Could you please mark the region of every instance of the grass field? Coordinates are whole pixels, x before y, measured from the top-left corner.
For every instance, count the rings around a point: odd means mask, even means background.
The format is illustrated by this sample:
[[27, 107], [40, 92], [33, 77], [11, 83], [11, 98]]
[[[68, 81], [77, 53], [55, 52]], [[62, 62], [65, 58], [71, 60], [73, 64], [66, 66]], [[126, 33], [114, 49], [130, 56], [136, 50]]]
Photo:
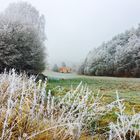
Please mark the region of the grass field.
[[65, 74], [59, 74], [63, 77], [60, 78], [56, 77], [51, 77], [51, 74], [49, 77], [48, 88], [52, 89], [52, 90], [56, 88], [56, 87], [60, 87], [65, 89], [66, 90], [70, 88], [71, 86], [74, 87], [76, 87], [82, 80], [83, 85], [87, 84], [87, 85], [91, 90], [96, 91], [100, 91], [104, 96], [109, 98], [112, 100], [114, 100], [116, 97], [116, 91], [120, 92], [119, 93], [119, 96], [132, 104], [140, 104], [140, 79], [138, 78], [124, 78], [106, 77], [101, 77], [79, 76], [75, 75], [67, 77], [67, 73], [66, 76], [66, 78], [64, 78]]
[[[125, 104], [126, 108], [125, 110], [126, 114], [133, 114], [133, 110], [132, 112], [133, 108], [137, 114], [138, 113], [140, 112], [140, 79], [138, 78], [124, 78], [104, 77], [100, 77], [76, 76], [71, 76], [71, 78], [68, 77], [64, 78], [65, 75], [63, 74], [60, 75], [64, 77], [63, 78], [53, 77], [49, 76], [49, 80], [47, 86], [48, 89], [51, 89], [53, 94], [57, 95], [64, 94], [72, 87], [74, 88], [78, 86], [78, 85], [82, 80], [83, 85], [87, 85], [95, 94], [99, 91], [102, 96], [103, 93], [103, 96], [102, 101], [107, 104], [108, 103], [110, 103], [116, 100], [116, 91], [118, 91], [119, 95], [120, 98], [125, 99]], [[113, 112], [112, 112], [100, 119], [98, 123], [99, 125], [99, 129], [101, 132], [100, 128], [104, 127], [106, 128], [110, 122], [110, 121], [115, 122], [116, 120], [116, 114]], [[57, 90], [60, 89], [62, 90]]]
[[[57, 95], [64, 94], [72, 87], [74, 88], [78, 86], [78, 85], [82, 80], [83, 85], [87, 85], [95, 94], [100, 91], [100, 95], [103, 95], [102, 101], [105, 103], [110, 103], [115, 100], [116, 100], [116, 91], [118, 91], [119, 95], [120, 98], [125, 100], [126, 109], [126, 113], [129, 114], [133, 114], [132, 109], [134, 109], [136, 113], [139, 113], [140, 111], [140, 79], [138, 78], [124, 78], [106, 77], [96, 77], [71, 75], [71, 76], [67, 77], [67, 74], [60, 74], [59, 79], [56, 75], [56, 77], [51, 77], [51, 75], [49, 75], [49, 80], [47, 85], [47, 89], [51, 89], [53, 94]], [[109, 122], [111, 120], [115, 120], [115, 116], [113, 112], [105, 117], [101, 120], [101, 122], [105, 127]]]

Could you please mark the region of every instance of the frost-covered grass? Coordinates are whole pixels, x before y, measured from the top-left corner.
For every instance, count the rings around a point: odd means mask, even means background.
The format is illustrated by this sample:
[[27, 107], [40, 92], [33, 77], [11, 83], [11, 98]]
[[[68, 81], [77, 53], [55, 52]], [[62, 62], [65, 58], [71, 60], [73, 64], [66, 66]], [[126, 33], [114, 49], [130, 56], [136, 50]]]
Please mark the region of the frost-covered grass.
[[[138, 78], [123, 78], [105, 77], [96, 77], [92, 76], [94, 77], [86, 77], [76, 78], [78, 77], [71, 79], [59, 79], [61, 80], [55, 79], [50, 79], [48, 83], [47, 84], [49, 89], [53, 89], [56, 93], [58, 92], [54, 90], [56, 86], [58, 89], [58, 86], [62, 88], [67, 91], [68, 90], [69, 90], [72, 84], [73, 87], [77, 87], [77, 85], [81, 82], [79, 81], [83, 81], [83, 84], [87, 84], [90, 89], [94, 91], [96, 91], [100, 90], [100, 92], [104, 94], [104, 100], [108, 102], [113, 101], [116, 99], [116, 93], [115, 95], [116, 89], [119, 93], [119, 95], [122, 99], [123, 98], [129, 102], [132, 106], [139, 105], [140, 105], [140, 79]], [[65, 95], [65, 90], [64, 93]]]
[[111, 122], [109, 126], [110, 126], [110, 129], [109, 140], [115, 139], [113, 140], [129, 140], [127, 139], [134, 140], [139, 140], [140, 138], [140, 111], [139, 113], [135, 113], [135, 112], [132, 108], [133, 115], [126, 115], [125, 112], [125, 107], [124, 103], [119, 100], [119, 97], [117, 92], [117, 97], [116, 104], [117, 102], [116, 106], [118, 110], [118, 112], [116, 112], [117, 116], [117, 122], [115, 123]]
[[[4, 73], [0, 75], [0, 140], [26, 140], [30, 139], [41, 140], [64, 140], [69, 139], [76, 140], [81, 139], [87, 135], [90, 137], [96, 137], [101, 135], [108, 139], [116, 139], [123, 136], [129, 132], [133, 132], [133, 136], [138, 135], [139, 131], [140, 120], [139, 119], [140, 115], [139, 114], [131, 116], [127, 116], [131, 119], [124, 118], [125, 115], [124, 110], [124, 105], [121, 99], [117, 98], [117, 100], [113, 102], [107, 104], [102, 101], [103, 96], [98, 92], [91, 91], [87, 86], [81, 83], [76, 87], [72, 87], [67, 91], [66, 89], [65, 91], [59, 87], [56, 87], [55, 91], [59, 93], [63, 92], [63, 94], [52, 94], [50, 90], [46, 89], [46, 83], [41, 83], [41, 81], [35, 84], [35, 77], [31, 77], [29, 78], [25, 75], [19, 74], [21, 75], [16, 74], [14, 70], [13, 70], [8, 73]], [[104, 131], [99, 131], [100, 128], [99, 123], [102, 118], [112, 112], [115, 112], [117, 119], [111, 123], [111, 119], [106, 128], [102, 129]], [[123, 128], [128, 128], [124, 131], [121, 131], [125, 129]]]

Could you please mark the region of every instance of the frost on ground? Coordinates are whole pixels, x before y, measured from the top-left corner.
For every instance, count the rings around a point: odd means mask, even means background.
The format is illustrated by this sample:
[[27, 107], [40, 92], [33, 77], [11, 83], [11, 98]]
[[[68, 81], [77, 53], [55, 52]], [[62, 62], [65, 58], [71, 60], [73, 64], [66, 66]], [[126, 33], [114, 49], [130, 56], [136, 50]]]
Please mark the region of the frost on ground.
[[63, 140], [70, 139], [77, 140], [81, 138], [85, 133], [88, 134], [96, 135], [96, 126], [92, 130], [92, 124], [98, 120], [104, 115], [110, 111], [115, 107], [118, 107], [119, 110], [117, 123], [109, 123], [110, 130], [106, 134], [106, 138], [112, 140], [114, 139], [119, 140], [125, 140], [129, 132], [132, 140], [135, 140], [136, 137], [138, 137], [140, 126], [140, 114], [135, 114], [132, 116], [125, 116], [124, 111], [124, 105], [118, 97], [116, 102], [106, 105], [101, 102], [102, 97], [89, 90], [87, 86], [83, 86], [81, 82], [76, 89], [72, 89], [63, 96], [52, 96], [50, 91], [46, 94], [46, 83], [41, 83], [41, 81], [35, 84], [35, 77], [33, 76], [29, 78], [23, 74], [17, 75], [13, 69], [9, 73], [5, 72], [0, 75], [0, 140], [8, 140], [15, 139], [13, 140], [46, 139], [52, 139]]

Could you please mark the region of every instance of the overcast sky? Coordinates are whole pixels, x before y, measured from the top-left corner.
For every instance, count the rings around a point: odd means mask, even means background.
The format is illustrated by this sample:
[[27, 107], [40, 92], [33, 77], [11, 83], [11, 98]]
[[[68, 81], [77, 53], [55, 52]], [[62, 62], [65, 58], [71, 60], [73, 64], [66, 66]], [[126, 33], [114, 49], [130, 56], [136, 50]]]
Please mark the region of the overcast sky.
[[[38, 9], [41, 13], [45, 15], [46, 21], [46, 31], [48, 40], [46, 45], [48, 50], [49, 58], [49, 64], [65, 61], [74, 62], [79, 62], [85, 58], [88, 53], [91, 49], [100, 45], [103, 41], [107, 41], [111, 39], [115, 35], [133, 27], [136, 27], [139, 22], [140, 24], [140, 0], [26, 0]], [[0, 11], [4, 10], [10, 2], [21, 1], [19, 0], [0, 0]]]

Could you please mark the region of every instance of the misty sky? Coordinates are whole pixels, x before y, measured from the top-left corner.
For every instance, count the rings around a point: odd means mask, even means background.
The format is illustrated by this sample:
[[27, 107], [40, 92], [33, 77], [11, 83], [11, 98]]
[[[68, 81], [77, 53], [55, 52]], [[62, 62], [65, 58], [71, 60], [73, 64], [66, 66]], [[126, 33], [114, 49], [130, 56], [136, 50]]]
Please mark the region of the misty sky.
[[[137, 27], [137, 24], [140, 23], [140, 0], [29, 0], [27, 1], [37, 8], [41, 13], [45, 15], [46, 21], [46, 32], [48, 40], [46, 44], [48, 50], [49, 58], [49, 63], [52, 64], [64, 61], [73, 62], [79, 62], [83, 60], [91, 49], [100, 45], [103, 41], [107, 41], [111, 39], [115, 35], [133, 27]], [[0, 11], [4, 10], [8, 5], [9, 3], [14, 2], [20, 0], [0, 0]]]

